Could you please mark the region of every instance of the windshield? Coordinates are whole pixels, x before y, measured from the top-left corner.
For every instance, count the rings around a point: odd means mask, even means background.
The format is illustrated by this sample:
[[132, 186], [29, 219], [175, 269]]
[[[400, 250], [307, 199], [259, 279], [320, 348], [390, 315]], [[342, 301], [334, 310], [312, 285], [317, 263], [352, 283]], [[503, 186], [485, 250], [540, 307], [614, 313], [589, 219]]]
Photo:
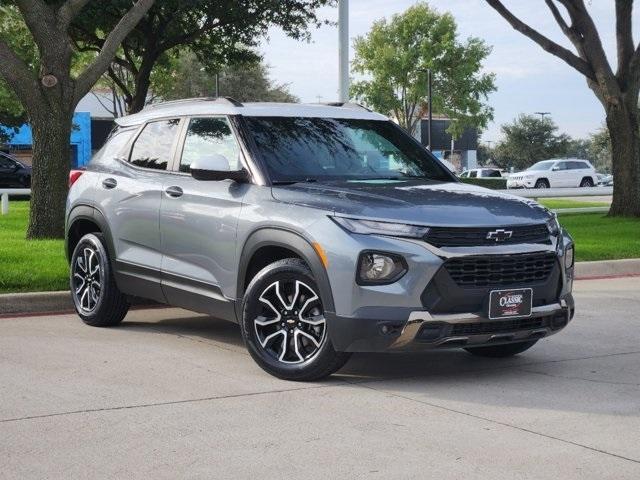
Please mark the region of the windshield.
[[416, 177], [442, 181], [452, 181], [452, 177], [440, 163], [391, 122], [375, 120], [296, 117], [245, 117], [248, 128], [267, 167], [271, 180], [275, 182], [353, 179], [404, 179]]
[[555, 162], [556, 161], [542, 161], [533, 165], [526, 170], [529, 171], [538, 171], [549, 170]]

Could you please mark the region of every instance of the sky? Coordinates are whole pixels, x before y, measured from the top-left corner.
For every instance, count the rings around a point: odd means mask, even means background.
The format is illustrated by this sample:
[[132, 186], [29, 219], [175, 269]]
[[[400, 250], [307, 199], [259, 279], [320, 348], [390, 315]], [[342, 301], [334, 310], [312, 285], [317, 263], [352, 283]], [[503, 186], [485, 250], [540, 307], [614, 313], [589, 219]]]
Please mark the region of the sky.
[[[429, 5], [442, 12], [449, 11], [457, 20], [459, 37], [462, 41], [471, 36], [481, 38], [494, 49], [483, 65], [485, 70], [496, 74], [497, 91], [489, 97], [489, 103], [494, 109], [494, 120], [482, 135], [481, 141], [498, 141], [501, 135], [500, 125], [511, 121], [521, 113], [549, 112], [561, 131], [577, 138], [585, 137], [602, 127], [604, 119], [603, 108], [586, 84], [584, 77], [560, 60], [544, 51], [534, 43], [516, 31], [482, 0], [429, 0]], [[312, 41], [308, 43], [291, 40], [277, 29], [272, 29], [261, 47], [266, 63], [271, 67], [270, 76], [278, 83], [287, 83], [291, 92], [305, 102], [328, 101], [336, 101], [338, 94], [338, 33], [336, 25], [312, 30]], [[402, 12], [415, 3], [415, 0], [350, 0], [350, 39], [366, 34], [374, 21]], [[571, 48], [542, 0], [504, 0], [505, 4], [523, 20], [565, 47]], [[614, 2], [610, 0], [587, 0], [591, 14], [596, 22], [611, 62], [615, 65], [615, 25]], [[337, 21], [338, 8], [322, 8], [319, 13], [322, 19]], [[640, 23], [640, 9], [636, 8], [634, 15], [635, 26]], [[353, 59], [353, 49], [349, 59]]]

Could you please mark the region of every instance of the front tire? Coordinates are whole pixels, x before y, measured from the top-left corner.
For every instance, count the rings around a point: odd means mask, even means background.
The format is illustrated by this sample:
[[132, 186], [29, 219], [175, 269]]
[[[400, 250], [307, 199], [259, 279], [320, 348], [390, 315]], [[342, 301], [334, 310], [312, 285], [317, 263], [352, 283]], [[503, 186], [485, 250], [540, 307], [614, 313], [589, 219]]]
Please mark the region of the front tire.
[[83, 321], [90, 326], [107, 327], [119, 324], [127, 314], [129, 306], [126, 296], [121, 293], [116, 285], [102, 234], [85, 234], [77, 244], [71, 257], [70, 274], [70, 285], [72, 297], [76, 311]]
[[537, 343], [537, 339], [533, 341], [521, 342], [508, 344], [489, 346], [464, 348], [466, 351], [477, 356], [493, 358], [504, 358], [516, 355], [527, 350]]
[[267, 372], [281, 379], [299, 381], [312, 381], [322, 379], [339, 370], [348, 360], [351, 354], [335, 351], [328, 335], [329, 326], [324, 315], [324, 309], [317, 285], [308, 266], [301, 259], [291, 258], [275, 262], [261, 270], [250, 283], [244, 295], [241, 326], [243, 338], [249, 352], [256, 363]]
[[581, 180], [580, 187], [587, 187], [587, 188], [595, 186], [594, 185], [594, 183], [592, 179], [588, 177], [587, 177]]
[[544, 179], [540, 179], [536, 181], [534, 188], [539, 189], [546, 189], [550, 188], [550, 184], [549, 184], [548, 180]]

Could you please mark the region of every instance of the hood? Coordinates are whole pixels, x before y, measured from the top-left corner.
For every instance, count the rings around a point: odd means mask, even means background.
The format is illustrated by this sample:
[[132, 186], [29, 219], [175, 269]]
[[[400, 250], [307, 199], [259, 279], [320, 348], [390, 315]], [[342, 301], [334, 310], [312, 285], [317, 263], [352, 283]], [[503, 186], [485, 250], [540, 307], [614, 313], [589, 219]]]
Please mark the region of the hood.
[[549, 211], [533, 201], [468, 184], [454, 182], [448, 183], [428, 181], [363, 180], [352, 181], [313, 183], [300, 183], [284, 186], [274, 186], [271, 192], [276, 200], [288, 203], [331, 211], [337, 215], [430, 226], [491, 226], [524, 225], [544, 222], [550, 218]]

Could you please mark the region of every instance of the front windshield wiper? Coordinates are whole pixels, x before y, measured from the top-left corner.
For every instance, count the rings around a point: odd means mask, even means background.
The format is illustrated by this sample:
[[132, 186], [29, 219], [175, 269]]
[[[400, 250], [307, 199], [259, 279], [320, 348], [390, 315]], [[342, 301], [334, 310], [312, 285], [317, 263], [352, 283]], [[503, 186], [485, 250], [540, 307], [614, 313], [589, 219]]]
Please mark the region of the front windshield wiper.
[[271, 181], [272, 185], [290, 185], [298, 183], [314, 183], [318, 181], [317, 179], [313, 178], [304, 178], [306, 179], [288, 180], [283, 180]]

